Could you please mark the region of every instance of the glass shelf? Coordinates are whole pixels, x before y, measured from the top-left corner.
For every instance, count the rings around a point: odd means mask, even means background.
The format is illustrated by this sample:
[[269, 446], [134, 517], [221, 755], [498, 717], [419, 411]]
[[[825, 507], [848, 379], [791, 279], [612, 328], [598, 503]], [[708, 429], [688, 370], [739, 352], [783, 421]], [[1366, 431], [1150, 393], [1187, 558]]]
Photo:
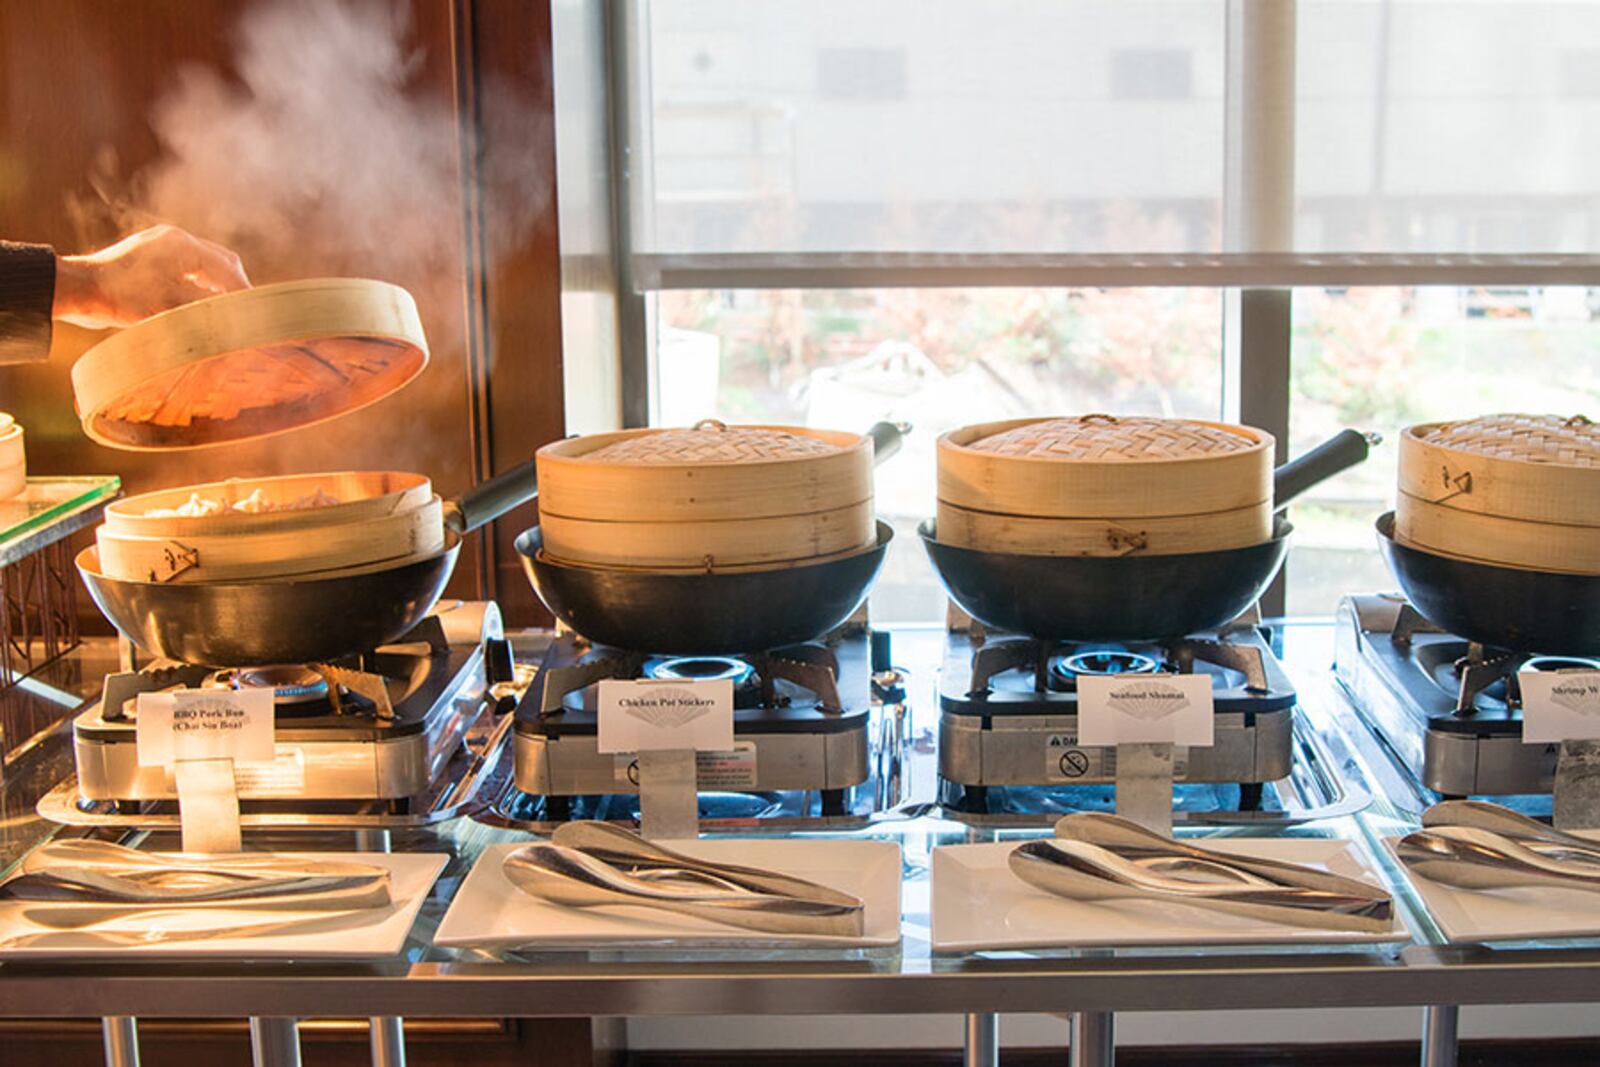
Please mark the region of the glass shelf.
[[115, 498], [121, 492], [121, 480], [116, 475], [95, 476], [30, 477], [23, 492], [17, 496], [0, 502], [0, 567], [9, 564], [80, 529], [98, 517], [100, 507]]

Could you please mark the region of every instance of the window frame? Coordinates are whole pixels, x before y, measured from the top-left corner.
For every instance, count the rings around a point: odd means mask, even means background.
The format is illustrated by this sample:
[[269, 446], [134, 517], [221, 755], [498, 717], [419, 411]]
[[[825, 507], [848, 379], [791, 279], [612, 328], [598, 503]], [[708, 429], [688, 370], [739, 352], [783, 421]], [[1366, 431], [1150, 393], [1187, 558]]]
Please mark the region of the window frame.
[[[1224, 252], [1213, 254], [1146, 254], [728, 253], [664, 254], [635, 252], [633, 234], [649, 231], [649, 0], [608, 0], [606, 8], [614, 248], [617, 268], [620, 405], [625, 428], [650, 425], [654, 376], [652, 294], [673, 289], [857, 289], [967, 287], [1204, 287], [1224, 290], [1224, 415], [1272, 432], [1282, 463], [1289, 435], [1293, 288], [1298, 287], [1600, 285], [1600, 255], [1540, 254], [1301, 254], [1293, 252], [1296, 126], [1297, 0], [1226, 0]], [[1261, 601], [1264, 614], [1282, 614], [1285, 604], [1284, 571]]]

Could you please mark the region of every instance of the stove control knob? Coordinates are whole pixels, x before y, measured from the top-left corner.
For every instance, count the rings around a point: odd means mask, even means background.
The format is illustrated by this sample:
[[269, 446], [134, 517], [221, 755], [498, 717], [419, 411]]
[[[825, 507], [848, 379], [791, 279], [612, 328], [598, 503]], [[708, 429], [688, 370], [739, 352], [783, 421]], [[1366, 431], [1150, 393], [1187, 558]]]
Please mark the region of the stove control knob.
[[484, 643], [485, 664], [487, 680], [492, 685], [515, 681], [515, 675], [512, 652], [509, 641], [503, 638], [496, 637], [487, 639]]

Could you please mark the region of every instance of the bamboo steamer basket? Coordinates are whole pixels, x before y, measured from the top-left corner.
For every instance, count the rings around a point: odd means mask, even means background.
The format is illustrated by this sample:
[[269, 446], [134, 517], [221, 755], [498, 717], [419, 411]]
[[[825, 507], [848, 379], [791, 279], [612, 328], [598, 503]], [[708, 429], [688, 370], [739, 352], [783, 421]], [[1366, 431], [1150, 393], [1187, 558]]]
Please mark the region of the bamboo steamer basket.
[[1531, 570], [1600, 575], [1600, 427], [1582, 416], [1502, 414], [1449, 423], [1420, 424], [1408, 428], [1401, 437], [1400, 473], [1395, 518], [1395, 538], [1402, 543], [1447, 556]]
[[95, 534], [102, 573], [110, 577], [145, 582], [224, 582], [309, 576], [442, 551], [445, 546], [442, 503], [436, 495], [422, 505], [387, 515], [309, 526], [165, 537], [122, 534], [102, 525]]
[[709, 419], [691, 429], [627, 431], [571, 438], [545, 446], [537, 453], [544, 552], [556, 561], [604, 567], [699, 571], [799, 565], [870, 548], [876, 539], [872, 498], [872, 443], [865, 435], [797, 427], [763, 425], [730, 427]]
[[[442, 506], [427, 477], [406, 472], [335, 471], [316, 474], [231, 480], [152, 492], [112, 503], [96, 536], [104, 574], [119, 579], [168, 582], [240, 581], [317, 574], [442, 550], [444, 543]], [[149, 514], [179, 507], [195, 495], [210, 501], [236, 503], [257, 495], [268, 504], [284, 505], [319, 492], [337, 499], [340, 503], [284, 510], [253, 512], [224, 511], [198, 516]]]
[[0, 413], [0, 500], [6, 500], [21, 494], [26, 488], [26, 471], [24, 429], [9, 415]]
[[[348, 470], [250, 479], [234, 479], [155, 491], [115, 501], [105, 509], [105, 527], [111, 531], [132, 536], [175, 537], [303, 529], [374, 518], [417, 509], [435, 497], [430, 480], [424, 475], [400, 471], [352, 471]], [[320, 492], [340, 502], [313, 508], [256, 512], [222, 512], [201, 516], [151, 515], [152, 511], [177, 509], [193, 496], [231, 504], [246, 500], [257, 492], [269, 503], [280, 506]]]
[[939, 501], [936, 510], [939, 540], [944, 543], [995, 552], [1031, 555], [1089, 556], [1170, 555], [1260, 544], [1271, 537], [1271, 508], [1257, 505], [1204, 515], [1069, 519], [995, 514], [971, 510]]
[[337, 278], [285, 282], [211, 297], [164, 312], [110, 336], [86, 352], [71, 368], [75, 400], [86, 435], [105, 446], [130, 450], [190, 449], [234, 443], [319, 423], [373, 403], [415, 378], [427, 364], [428, 347], [414, 300], [403, 288], [368, 279]]
[[1010, 420], [968, 426], [943, 435], [938, 442], [938, 534], [940, 542], [979, 550], [1030, 555], [1100, 556], [1157, 555], [1224, 550], [1262, 543], [1271, 537], [1273, 438], [1262, 430], [1225, 423], [1091, 414], [1075, 418]]

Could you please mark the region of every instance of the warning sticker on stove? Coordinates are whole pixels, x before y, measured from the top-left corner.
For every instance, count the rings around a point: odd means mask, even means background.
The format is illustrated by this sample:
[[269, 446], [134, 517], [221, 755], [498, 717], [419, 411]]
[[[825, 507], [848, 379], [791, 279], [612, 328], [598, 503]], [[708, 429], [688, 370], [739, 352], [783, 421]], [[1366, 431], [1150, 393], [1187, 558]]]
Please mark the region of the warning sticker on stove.
[[697, 753], [697, 784], [701, 789], [718, 790], [733, 790], [754, 788], [757, 784], [757, 762], [756, 745], [752, 742], [739, 742], [729, 751], [714, 752], [708, 751]]
[[300, 797], [305, 789], [305, 763], [303, 750], [297, 747], [278, 745], [273, 760], [234, 764], [234, 778], [239, 796], [247, 798]]
[[[736, 742], [731, 750], [696, 752], [697, 774], [698, 789], [720, 791], [750, 789], [757, 787], [757, 758], [755, 742]], [[614, 764], [616, 781], [637, 788], [639, 784], [639, 773], [637, 757], [632, 755], [616, 755]]]
[[[1081, 746], [1074, 732], [1047, 735], [1045, 746], [1045, 779], [1050, 783], [1085, 782], [1108, 782], [1115, 779], [1117, 765], [1115, 747]], [[1184, 746], [1174, 746], [1173, 777], [1181, 780], [1187, 773], [1188, 749]]]

